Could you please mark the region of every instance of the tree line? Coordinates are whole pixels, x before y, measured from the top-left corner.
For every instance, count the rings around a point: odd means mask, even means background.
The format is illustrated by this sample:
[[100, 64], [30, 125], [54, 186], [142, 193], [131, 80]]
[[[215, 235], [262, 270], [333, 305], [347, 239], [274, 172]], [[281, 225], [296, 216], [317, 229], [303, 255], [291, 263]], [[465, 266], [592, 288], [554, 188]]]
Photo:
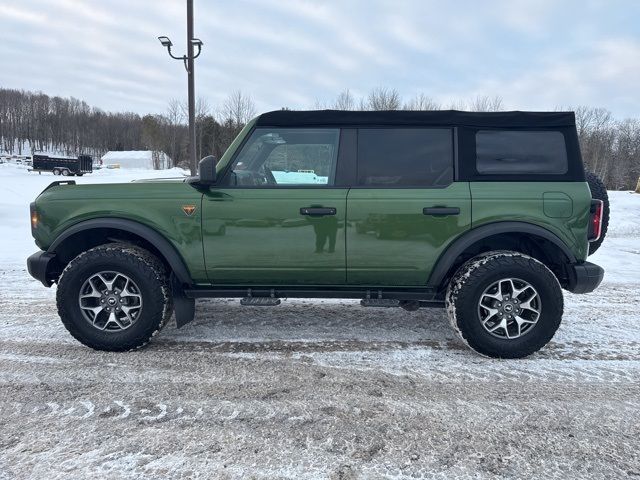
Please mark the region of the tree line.
[[32, 151], [53, 151], [69, 155], [84, 153], [96, 155], [110, 150], [141, 149], [142, 124], [138, 115], [130, 113], [108, 113], [93, 107], [80, 100], [73, 98], [50, 97], [46, 94], [7, 89], [0, 89], [0, 151], [22, 154], [27, 144]]
[[[75, 98], [51, 97], [43, 93], [0, 88], [0, 151], [21, 154], [28, 144], [32, 152], [53, 151], [68, 155], [87, 154], [98, 157], [110, 150], [149, 150], [166, 153], [175, 165], [188, 168], [188, 137], [186, 103], [171, 99], [164, 114], [144, 115], [106, 112]], [[598, 174], [610, 189], [634, 189], [640, 175], [640, 120], [633, 118], [617, 119], [606, 109], [580, 106], [574, 109], [583, 158], [586, 168]], [[257, 113], [253, 99], [236, 90], [219, 107], [213, 108], [203, 97], [196, 101], [196, 153], [198, 158], [211, 154], [220, 157], [246, 123]], [[341, 110], [428, 110], [451, 109], [475, 111], [499, 111], [504, 108], [501, 97], [480, 96], [469, 100], [442, 104], [422, 93], [405, 100], [395, 88], [377, 88], [358, 98], [347, 89], [340, 92], [332, 102], [315, 102], [314, 109], [331, 108]]]
[[[155, 152], [164, 152], [171, 158], [173, 165], [188, 168], [188, 136], [186, 104], [175, 100], [170, 100], [166, 113], [141, 116], [135, 113], [113, 113], [89, 106], [86, 102], [73, 98], [51, 97], [43, 93], [0, 88], [0, 153], [18, 154], [44, 152], [73, 156], [86, 153], [98, 159], [108, 151], [139, 150], [151, 150]], [[198, 99], [196, 106], [197, 157], [201, 157], [211, 153], [220, 157], [242, 128], [257, 113], [253, 101], [241, 92], [233, 92], [215, 112], [204, 99]]]

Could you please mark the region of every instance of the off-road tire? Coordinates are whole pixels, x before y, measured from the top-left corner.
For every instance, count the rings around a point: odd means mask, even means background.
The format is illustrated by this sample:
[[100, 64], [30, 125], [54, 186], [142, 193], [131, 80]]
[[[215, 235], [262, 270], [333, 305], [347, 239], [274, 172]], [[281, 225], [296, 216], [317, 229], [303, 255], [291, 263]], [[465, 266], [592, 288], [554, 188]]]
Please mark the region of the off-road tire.
[[[171, 317], [173, 309], [171, 290], [165, 267], [156, 257], [146, 250], [136, 246], [120, 243], [110, 243], [93, 248], [82, 253], [70, 262], [64, 270], [59, 280], [56, 296], [57, 308], [63, 324], [72, 336], [85, 345], [96, 350], [111, 351], [127, 351], [139, 348], [148, 343], [152, 336], [158, 333]], [[79, 306], [79, 294], [83, 284], [91, 276], [102, 271], [115, 271], [125, 274], [134, 281], [139, 288], [142, 296], [143, 306], [139, 315], [131, 326], [124, 330], [116, 332], [102, 331], [91, 325], [84, 316]]]
[[[472, 259], [460, 267], [448, 285], [445, 299], [447, 314], [452, 326], [464, 343], [476, 352], [489, 357], [500, 358], [523, 358], [539, 350], [549, 342], [560, 325], [563, 312], [563, 297], [560, 285], [554, 274], [543, 264], [534, 258], [516, 252], [501, 251], [487, 253]], [[498, 338], [489, 333], [483, 326], [478, 314], [478, 305], [481, 295], [492, 283], [507, 277], [521, 279], [534, 286], [541, 300], [541, 312], [536, 324], [524, 335], [514, 339]]]
[[601, 179], [598, 176], [591, 172], [585, 172], [587, 182], [591, 191], [592, 198], [595, 199], [602, 200], [603, 202], [602, 225], [600, 238], [596, 241], [589, 243], [589, 256], [596, 252], [603, 242], [608, 228], [610, 212], [610, 205], [607, 191], [605, 186]]

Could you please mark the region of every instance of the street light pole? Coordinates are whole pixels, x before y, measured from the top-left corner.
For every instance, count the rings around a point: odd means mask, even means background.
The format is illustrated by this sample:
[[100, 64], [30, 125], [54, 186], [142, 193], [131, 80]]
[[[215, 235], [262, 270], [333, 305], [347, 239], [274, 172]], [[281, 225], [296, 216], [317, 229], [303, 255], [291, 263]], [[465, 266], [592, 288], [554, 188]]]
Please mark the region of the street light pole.
[[[176, 56], [172, 54], [171, 49], [173, 45], [170, 39], [165, 36], [157, 37], [164, 47], [166, 47], [171, 58], [178, 60], [182, 60], [188, 75], [188, 111], [189, 133], [189, 162], [191, 175], [196, 175], [197, 171], [196, 142], [195, 119], [195, 85], [194, 60], [200, 55], [203, 44], [201, 40], [193, 37], [193, 0], [187, 0], [187, 54], [182, 56]], [[194, 56], [194, 47], [198, 47], [198, 52]]]
[[189, 138], [189, 151], [191, 175], [195, 175], [197, 169], [196, 146], [195, 115], [195, 83], [193, 45], [192, 41], [193, 37], [193, 0], [187, 0], [187, 37], [188, 59], [187, 71], [188, 73], [188, 94]]

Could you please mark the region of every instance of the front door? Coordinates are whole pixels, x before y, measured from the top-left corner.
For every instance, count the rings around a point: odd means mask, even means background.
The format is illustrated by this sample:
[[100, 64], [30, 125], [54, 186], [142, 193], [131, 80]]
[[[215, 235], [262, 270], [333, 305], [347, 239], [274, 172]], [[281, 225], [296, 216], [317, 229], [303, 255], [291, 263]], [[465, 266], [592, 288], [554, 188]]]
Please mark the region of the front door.
[[347, 189], [334, 187], [339, 134], [339, 129], [284, 128], [256, 128], [244, 145], [221, 180], [221, 185], [212, 188], [203, 196], [202, 215], [205, 264], [210, 281], [215, 284], [259, 285], [342, 284], [346, 282], [346, 262], [345, 233]]

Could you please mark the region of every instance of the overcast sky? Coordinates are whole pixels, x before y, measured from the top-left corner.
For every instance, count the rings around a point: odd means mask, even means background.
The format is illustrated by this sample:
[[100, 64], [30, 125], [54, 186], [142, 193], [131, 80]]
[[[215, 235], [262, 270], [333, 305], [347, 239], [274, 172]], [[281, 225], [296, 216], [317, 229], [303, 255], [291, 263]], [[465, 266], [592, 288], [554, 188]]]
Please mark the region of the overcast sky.
[[[253, 97], [259, 111], [281, 108], [312, 108], [317, 102], [329, 103], [346, 87], [357, 96], [379, 86], [395, 87], [405, 99], [422, 92], [445, 105], [479, 95], [501, 96], [507, 109], [553, 109], [559, 106], [591, 105], [609, 108], [617, 117], [640, 116], [640, 0], [485, 1], [367, 0], [319, 1], [275, 0], [195, 0], [195, 33], [205, 44], [196, 66], [196, 91], [214, 107], [236, 88]], [[166, 34], [174, 41], [174, 53], [182, 54], [185, 47], [185, 0], [0, 0], [0, 87], [42, 91], [48, 94], [77, 97], [108, 111], [163, 112], [170, 98], [186, 98], [186, 75], [181, 62], [170, 60], [155, 37]]]

